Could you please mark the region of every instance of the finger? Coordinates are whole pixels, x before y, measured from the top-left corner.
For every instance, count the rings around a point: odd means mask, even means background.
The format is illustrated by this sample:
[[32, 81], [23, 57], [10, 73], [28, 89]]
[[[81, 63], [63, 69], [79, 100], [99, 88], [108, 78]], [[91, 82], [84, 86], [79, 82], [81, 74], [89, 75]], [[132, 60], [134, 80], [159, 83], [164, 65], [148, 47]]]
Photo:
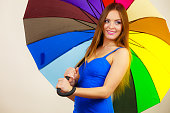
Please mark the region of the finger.
[[[65, 77], [63, 81], [65, 83], [70, 81], [66, 79]], [[69, 79], [70, 79], [70, 78]]]
[[68, 70], [69, 71], [75, 70], [74, 69], [73, 67], [69, 67]]
[[75, 74], [71, 74], [70, 78], [71, 77], [73, 80], [75, 78]]
[[68, 72], [64, 74], [64, 77], [69, 76], [70, 76]]
[[72, 75], [71, 74], [67, 74], [68, 77], [72, 77]]
[[75, 69], [76, 71], [77, 74], [79, 68], [78, 67]]
[[64, 75], [67, 75], [69, 72], [70, 71], [65, 71]]
[[69, 71], [75, 71], [75, 68], [71, 67], [70, 66]]
[[79, 74], [77, 73], [74, 75], [76, 79], [77, 76]]
[[70, 67], [65, 71], [65, 75], [66, 74], [73, 72], [74, 74], [75, 69], [71, 67]]
[[58, 82], [62, 80], [60, 79], [59, 77]]
[[76, 73], [76, 69], [74, 69], [73, 71], [74, 75]]
[[69, 74], [74, 74], [75, 72], [76, 71], [72, 70], [67, 73]]
[[73, 73], [69, 73], [68, 75], [69, 77], [74, 79], [75, 78]]
[[64, 81], [64, 78], [60, 78], [59, 77], [58, 82], [60, 82]]
[[56, 88], [60, 88], [60, 84], [58, 83], [57, 82]]
[[60, 81], [61, 81], [64, 79], [62, 78], [57, 79]]
[[69, 73], [70, 69], [69, 67], [68, 70], [67, 68], [64, 74], [65, 75], [67, 75]]
[[68, 73], [64, 73], [64, 78], [67, 74]]
[[72, 76], [70, 77], [74, 77], [74, 74], [76, 73], [73, 72], [68, 73]]
[[72, 82], [73, 80], [73, 78], [71, 78], [70, 77], [69, 82]]

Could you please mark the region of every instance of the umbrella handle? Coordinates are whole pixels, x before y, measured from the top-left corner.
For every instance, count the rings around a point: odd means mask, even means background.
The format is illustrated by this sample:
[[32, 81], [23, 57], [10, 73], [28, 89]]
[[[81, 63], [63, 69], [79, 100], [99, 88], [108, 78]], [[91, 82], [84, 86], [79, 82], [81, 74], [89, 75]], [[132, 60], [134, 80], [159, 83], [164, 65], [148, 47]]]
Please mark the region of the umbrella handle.
[[[57, 88], [57, 94], [60, 96], [64, 97], [72, 95], [75, 91], [76, 89], [76, 87], [73, 87], [73, 88], [70, 92], [64, 93], [61, 92], [61, 88]], [[65, 77], [68, 81], [70, 77], [67, 76]]]

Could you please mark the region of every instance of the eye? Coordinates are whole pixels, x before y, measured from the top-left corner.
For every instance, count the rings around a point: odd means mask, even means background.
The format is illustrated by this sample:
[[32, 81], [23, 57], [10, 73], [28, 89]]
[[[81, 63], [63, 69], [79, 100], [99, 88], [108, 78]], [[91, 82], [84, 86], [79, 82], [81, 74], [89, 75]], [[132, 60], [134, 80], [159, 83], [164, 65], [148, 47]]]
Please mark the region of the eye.
[[115, 21], [116, 24], [121, 24], [123, 22], [119, 21]]
[[103, 22], [107, 23], [111, 22], [107, 19]]

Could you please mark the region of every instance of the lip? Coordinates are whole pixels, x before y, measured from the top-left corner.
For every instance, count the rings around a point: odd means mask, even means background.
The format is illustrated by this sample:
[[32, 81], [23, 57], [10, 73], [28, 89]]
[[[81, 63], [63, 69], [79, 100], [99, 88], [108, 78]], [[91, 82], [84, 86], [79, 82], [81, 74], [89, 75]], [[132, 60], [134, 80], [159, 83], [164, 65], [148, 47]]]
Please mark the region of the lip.
[[109, 35], [113, 35], [117, 32], [115, 31], [106, 30]]

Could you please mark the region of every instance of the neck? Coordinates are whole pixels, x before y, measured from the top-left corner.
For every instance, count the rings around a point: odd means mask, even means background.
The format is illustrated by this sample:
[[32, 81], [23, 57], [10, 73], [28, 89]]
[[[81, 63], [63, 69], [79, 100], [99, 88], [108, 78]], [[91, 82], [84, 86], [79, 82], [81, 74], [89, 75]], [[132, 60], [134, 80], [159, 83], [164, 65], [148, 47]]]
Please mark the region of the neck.
[[108, 47], [112, 47], [116, 46], [116, 44], [114, 40], [109, 39], [105, 37], [103, 37], [103, 43], [102, 48]]
[[111, 43], [106, 43], [102, 45], [103, 47], [108, 46], [115, 46], [117, 45], [113, 42], [109, 42]]
[[104, 48], [107, 47], [111, 47], [116, 46], [115, 42], [112, 40], [104, 40], [103, 43], [102, 47]]

